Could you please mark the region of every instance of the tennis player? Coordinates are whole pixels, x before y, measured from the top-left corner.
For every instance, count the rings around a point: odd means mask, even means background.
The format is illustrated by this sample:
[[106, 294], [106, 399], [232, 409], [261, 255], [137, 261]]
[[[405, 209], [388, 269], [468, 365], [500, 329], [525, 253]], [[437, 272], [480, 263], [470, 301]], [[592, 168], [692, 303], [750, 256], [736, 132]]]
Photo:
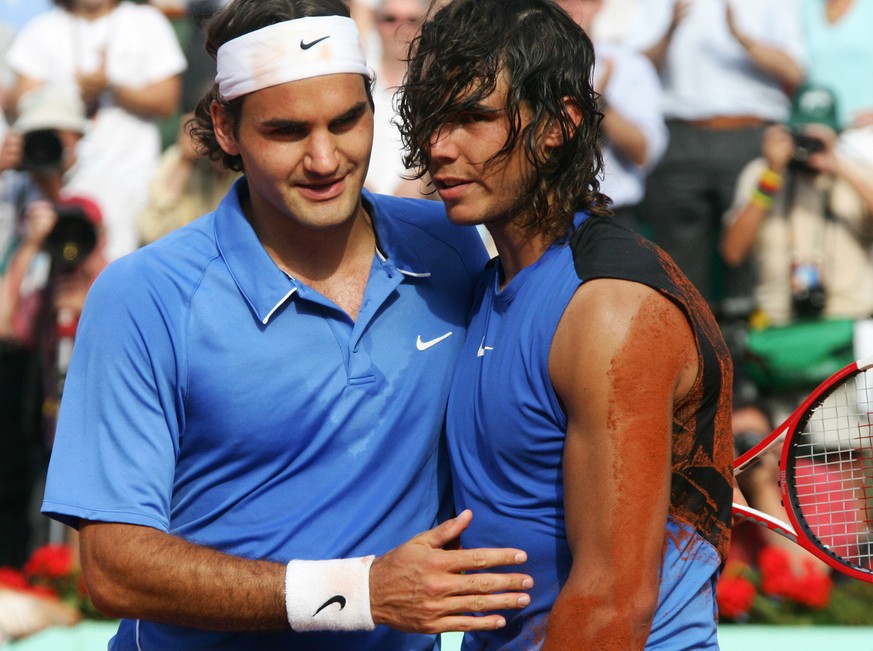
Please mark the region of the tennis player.
[[608, 216], [608, 199], [599, 192], [598, 114], [591, 78], [594, 51], [586, 34], [550, 0], [453, 0], [424, 25], [410, 65], [401, 106], [403, 138], [410, 147], [409, 162], [429, 172], [454, 224], [486, 225], [500, 253], [481, 278], [450, 394], [447, 425], [457, 508], [472, 508], [477, 517], [461, 537], [463, 546], [523, 545], [531, 560], [522, 568], [534, 577], [531, 607], [508, 616], [505, 629], [467, 633], [464, 649], [550, 650], [717, 649], [715, 587], [729, 541], [732, 491], [731, 364], [717, 325], [702, 298], [664, 253]]
[[472, 519], [468, 511], [436, 527], [447, 499], [448, 472], [441, 437], [450, 377], [464, 334], [474, 281], [487, 258], [476, 232], [450, 225], [440, 204], [361, 194], [373, 137], [371, 74], [361, 53], [358, 33], [342, 0], [233, 0], [208, 27], [208, 49], [217, 56], [217, 84], [198, 106], [196, 136], [209, 155], [244, 173], [215, 212], [114, 263], [100, 276], [87, 300], [65, 389], [43, 510], [81, 531], [82, 563], [88, 588], [98, 609], [122, 620], [111, 650], [431, 650], [439, 631], [497, 627], [505, 623], [505, 615], [465, 616], [458, 613], [524, 607], [531, 577], [511, 572], [464, 576], [463, 571], [524, 562], [525, 554], [517, 549], [443, 550]]

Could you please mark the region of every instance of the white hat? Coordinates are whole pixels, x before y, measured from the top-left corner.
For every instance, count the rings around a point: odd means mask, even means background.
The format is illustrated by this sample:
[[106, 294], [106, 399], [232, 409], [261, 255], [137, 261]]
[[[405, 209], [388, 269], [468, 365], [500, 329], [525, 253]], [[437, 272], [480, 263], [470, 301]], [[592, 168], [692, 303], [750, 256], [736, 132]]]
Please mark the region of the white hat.
[[18, 117], [12, 127], [23, 133], [49, 129], [66, 130], [84, 133], [88, 124], [85, 112], [84, 104], [79, 95], [51, 85], [43, 85], [28, 92], [19, 99], [17, 110]]

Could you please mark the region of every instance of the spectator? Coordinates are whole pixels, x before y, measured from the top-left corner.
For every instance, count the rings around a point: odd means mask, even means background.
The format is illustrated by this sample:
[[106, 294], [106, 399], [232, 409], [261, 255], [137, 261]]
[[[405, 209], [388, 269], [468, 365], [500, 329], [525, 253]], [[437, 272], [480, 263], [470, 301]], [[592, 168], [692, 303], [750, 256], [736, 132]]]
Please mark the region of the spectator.
[[[798, 545], [781, 535], [755, 524], [740, 521], [733, 526], [729, 560], [736, 560], [751, 566], [756, 566], [762, 551], [769, 547], [777, 548], [791, 560], [788, 566], [793, 574], [798, 577], [811, 573], [827, 577], [830, 573], [829, 567]], [[788, 518], [779, 488], [778, 445], [761, 456], [736, 477], [743, 497], [749, 506], [786, 522]], [[762, 402], [737, 402], [732, 414], [735, 456], [745, 453], [769, 435], [774, 426], [769, 408]]]
[[639, 213], [650, 229], [653, 239], [667, 251], [710, 303], [721, 312], [743, 311], [746, 304], [733, 305], [724, 298], [743, 298], [748, 292], [748, 280], [736, 273], [722, 280], [717, 251], [722, 215], [730, 205], [737, 176], [744, 165], [758, 154], [765, 125], [786, 119], [789, 101], [782, 88], [798, 86], [803, 76], [804, 49], [799, 16], [793, 0], [650, 0], [638, 4], [628, 43], [646, 53], [658, 68], [664, 90], [663, 107], [669, 130], [669, 144], [664, 157], [648, 178], [646, 194]]
[[[612, 201], [611, 207], [616, 217], [627, 226], [637, 227], [636, 206], [644, 195], [645, 175], [663, 154], [667, 144], [667, 132], [660, 106], [661, 94], [660, 81], [652, 64], [648, 59], [634, 50], [612, 42], [595, 40], [597, 63], [594, 73], [595, 88], [600, 95], [599, 109], [604, 115], [600, 128], [603, 134], [604, 178], [600, 188]], [[558, 0], [558, 4], [591, 36], [597, 18], [604, 6], [604, 0]]]
[[183, 52], [188, 65], [182, 75], [181, 103], [184, 113], [192, 110], [204, 93], [208, 91], [214, 82], [215, 74], [215, 63], [206, 51], [204, 25], [216, 11], [226, 4], [227, 0], [189, 0], [187, 7], [187, 15], [191, 29], [187, 39], [183, 45]]
[[864, 318], [873, 314], [873, 266], [869, 260], [873, 236], [873, 169], [842, 155], [836, 146], [838, 125], [836, 104], [833, 94], [822, 88], [807, 86], [796, 94], [791, 115], [786, 124], [770, 126], [765, 133], [761, 154], [744, 168], [737, 183], [733, 207], [727, 212], [721, 250], [727, 265], [738, 265], [751, 255], [755, 259], [758, 276], [754, 292], [761, 325], [781, 325], [802, 317]]
[[372, 192], [402, 196], [421, 196], [419, 182], [405, 179], [406, 168], [403, 161], [404, 151], [396, 124], [395, 95], [406, 71], [406, 61], [409, 44], [416, 35], [427, 11], [428, 0], [381, 0], [375, 15], [375, 22], [379, 38], [381, 55], [377, 66], [373, 96], [375, 105], [373, 150], [365, 186]]
[[840, 124], [847, 128], [873, 126], [873, 65], [873, 40], [869, 38], [873, 25], [873, 3], [856, 0], [804, 0], [802, 7], [803, 26], [808, 47], [809, 62], [807, 79], [809, 83], [830, 88], [836, 95], [839, 110], [838, 117]]
[[873, 25], [873, 3], [854, 0], [806, 0], [803, 5], [803, 22], [809, 50], [809, 64], [808, 79], [810, 83], [830, 88], [836, 94], [840, 110], [839, 119], [844, 129], [837, 146], [845, 155], [873, 164], [873, 77], [869, 74], [873, 66], [873, 43], [868, 36]]
[[200, 155], [190, 132], [192, 113], [182, 116], [176, 142], [163, 153], [160, 163], [151, 183], [148, 202], [143, 212], [139, 215], [138, 224], [141, 244], [147, 244], [204, 214], [214, 211], [238, 174]]
[[378, 49], [378, 44], [374, 42], [372, 38], [376, 25], [376, 14], [379, 6], [380, 0], [343, 0], [349, 6], [352, 19], [355, 21], [361, 34], [362, 42], [365, 48], [365, 52], [370, 56], [376, 53], [371, 50], [374, 44]]
[[[84, 108], [78, 96], [47, 86], [24, 95], [19, 105], [20, 117], [6, 137], [0, 156], [2, 196], [0, 200], [1, 233], [0, 238], [0, 420], [0, 514], [3, 518], [3, 535], [0, 539], [0, 565], [21, 566], [39, 533], [31, 525], [29, 508], [36, 480], [44, 466], [47, 449], [42, 422], [43, 388], [41, 359], [33, 318], [26, 318], [21, 299], [21, 286], [39, 288], [47, 277], [29, 263], [42, 244], [34, 238], [33, 220], [41, 213], [54, 220], [54, 212], [49, 202], [61, 197], [64, 172], [74, 164], [75, 147], [85, 128]], [[32, 301], [24, 301], [30, 309], [37, 305]]]
[[104, 217], [107, 234], [107, 254], [113, 259], [137, 247], [136, 219], [145, 204], [149, 183], [160, 156], [161, 142], [157, 119], [171, 115], [176, 111], [180, 88], [180, 74], [186, 65], [176, 36], [168, 20], [154, 6], [134, 4], [126, 0], [56, 0], [57, 8], [36, 18], [19, 33], [9, 53], [9, 63], [17, 75], [18, 94], [47, 83], [79, 92], [94, 120], [80, 146], [77, 168], [72, 172], [69, 187], [94, 198], [99, 204]]
[[599, 13], [593, 24], [593, 34], [598, 40], [623, 43], [626, 39], [639, 0], [605, 0], [603, 11]]

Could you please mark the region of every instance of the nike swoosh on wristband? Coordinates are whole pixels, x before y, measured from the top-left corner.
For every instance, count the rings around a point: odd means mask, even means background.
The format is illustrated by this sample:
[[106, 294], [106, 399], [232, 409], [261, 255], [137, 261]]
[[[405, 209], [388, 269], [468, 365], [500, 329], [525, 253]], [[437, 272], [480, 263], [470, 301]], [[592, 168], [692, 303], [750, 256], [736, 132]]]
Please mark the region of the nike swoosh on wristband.
[[345, 597], [341, 595], [335, 595], [322, 604], [315, 612], [312, 617], [314, 618], [316, 616], [323, 610], [333, 604], [338, 604], [340, 610], [344, 609], [347, 601]]
[[450, 331], [441, 336], [431, 340], [427, 341], [422, 341], [420, 334], [416, 341], [416, 346], [417, 350], [422, 351], [426, 350], [431, 347], [437, 344], [451, 336], [454, 333]]
[[318, 43], [330, 38], [330, 35], [323, 37], [310, 42], [305, 44], [301, 38], [300, 45], [301, 50], [307, 50], [309, 49]]

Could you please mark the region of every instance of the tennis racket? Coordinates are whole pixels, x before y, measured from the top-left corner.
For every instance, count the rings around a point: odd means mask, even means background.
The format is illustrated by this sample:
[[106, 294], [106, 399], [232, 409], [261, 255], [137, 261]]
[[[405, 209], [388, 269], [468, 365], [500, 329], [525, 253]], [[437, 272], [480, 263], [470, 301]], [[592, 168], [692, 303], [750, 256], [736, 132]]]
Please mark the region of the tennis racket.
[[852, 363], [824, 380], [782, 424], [750, 450], [737, 457], [734, 463], [734, 475], [740, 473], [770, 448], [781, 445], [779, 464], [779, 486], [789, 522], [784, 521], [749, 507], [733, 504], [734, 516], [767, 528], [795, 542], [835, 569], [854, 578], [873, 583], [873, 356]]

